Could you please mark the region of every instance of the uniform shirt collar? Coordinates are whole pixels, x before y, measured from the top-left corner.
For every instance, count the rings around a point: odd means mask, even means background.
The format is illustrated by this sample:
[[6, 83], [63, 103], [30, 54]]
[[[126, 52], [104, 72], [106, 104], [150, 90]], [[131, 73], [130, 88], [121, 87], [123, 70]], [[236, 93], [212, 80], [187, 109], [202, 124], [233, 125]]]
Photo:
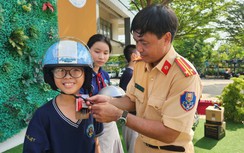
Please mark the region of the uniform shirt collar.
[[151, 64], [147, 63], [146, 63], [145, 67], [145, 71], [151, 71], [153, 69], [157, 69], [162, 73], [166, 75], [167, 75], [168, 71], [170, 70], [171, 66], [174, 62], [175, 59], [178, 54], [177, 53], [172, 46], [170, 50], [163, 58], [164, 59], [160, 59], [162, 60], [153, 68]]
[[[97, 74], [93, 69], [92, 74], [92, 75], [94, 78]], [[98, 71], [98, 73], [102, 73], [103, 70], [101, 66]]]

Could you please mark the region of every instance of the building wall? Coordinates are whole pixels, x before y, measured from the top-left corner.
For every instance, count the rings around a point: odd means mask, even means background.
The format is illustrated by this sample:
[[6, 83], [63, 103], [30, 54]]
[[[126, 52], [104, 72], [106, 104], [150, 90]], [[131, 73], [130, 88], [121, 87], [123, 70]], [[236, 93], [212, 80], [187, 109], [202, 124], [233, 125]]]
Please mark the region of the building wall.
[[85, 42], [86, 43], [91, 35], [97, 33], [97, 29], [96, 4], [96, 0], [86, 0], [86, 4], [81, 8], [78, 8], [72, 5], [69, 1], [70, 0], [58, 0], [57, 6], [58, 12], [58, 17], [59, 35], [60, 37], [69, 36], [77, 38]]
[[112, 54], [123, 54], [123, 50], [125, 42], [125, 39], [123, 38], [124, 32], [124, 18], [127, 18], [131, 16], [126, 15], [125, 10], [119, 1], [111, 0], [86, 0], [86, 4], [82, 8], [78, 8], [74, 6], [67, 0], [58, 0], [57, 6], [58, 12], [58, 17], [59, 35], [60, 37], [69, 36], [77, 38], [85, 42], [86, 43], [91, 35], [96, 34], [99, 30], [99, 18], [101, 18], [112, 24]]

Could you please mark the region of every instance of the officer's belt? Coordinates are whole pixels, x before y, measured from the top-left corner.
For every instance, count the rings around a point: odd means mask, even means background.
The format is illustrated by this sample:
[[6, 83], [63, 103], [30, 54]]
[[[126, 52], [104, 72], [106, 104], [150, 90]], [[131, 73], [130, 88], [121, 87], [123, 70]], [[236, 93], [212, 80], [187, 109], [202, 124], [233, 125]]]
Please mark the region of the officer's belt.
[[185, 152], [185, 148], [181, 146], [170, 145], [160, 146], [156, 146], [148, 144], [144, 142], [146, 146], [151, 147], [149, 148], [164, 150], [170, 151], [181, 152]]

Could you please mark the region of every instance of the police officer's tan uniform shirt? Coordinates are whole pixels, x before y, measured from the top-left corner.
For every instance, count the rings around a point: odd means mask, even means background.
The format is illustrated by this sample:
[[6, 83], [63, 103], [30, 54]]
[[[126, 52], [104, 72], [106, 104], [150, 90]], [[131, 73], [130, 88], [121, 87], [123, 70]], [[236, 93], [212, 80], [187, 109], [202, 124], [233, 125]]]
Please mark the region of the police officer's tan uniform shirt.
[[183, 146], [186, 150], [186, 152], [194, 152], [192, 143], [193, 133], [192, 128], [194, 116], [197, 108], [198, 101], [201, 95], [202, 89], [201, 81], [194, 67], [187, 61], [186, 65], [184, 58], [179, 56], [172, 48], [163, 59], [153, 68], [148, 64], [140, 60], [135, 66], [133, 76], [127, 87], [127, 91], [126, 95], [134, 102], [136, 102], [136, 108], [137, 116], [147, 119], [158, 120], [168, 127], [181, 132], [181, 133], [173, 144], [167, 144], [140, 134], [138, 137], [135, 149], [135, 153], [158, 152], [166, 152], [168, 151], [149, 148], [143, 143], [147, 143], [156, 146], [174, 145]]

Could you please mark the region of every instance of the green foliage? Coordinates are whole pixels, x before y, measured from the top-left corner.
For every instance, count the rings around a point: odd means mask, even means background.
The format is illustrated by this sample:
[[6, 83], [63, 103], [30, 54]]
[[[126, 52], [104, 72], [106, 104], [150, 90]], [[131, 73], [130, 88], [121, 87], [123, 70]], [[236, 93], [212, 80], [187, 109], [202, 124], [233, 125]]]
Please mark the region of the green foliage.
[[[242, 59], [244, 56], [244, 52], [243, 50], [244, 48], [239, 46], [235, 44], [230, 43], [226, 43], [222, 45], [218, 48], [217, 53], [219, 57], [217, 57], [223, 60], [239, 59]], [[214, 56], [213, 58], [215, 58]]]
[[[6, 1], [0, 1], [0, 23], [1, 27], [0, 34], [0, 97], [1, 95], [0, 102], [0, 142], [2, 142], [15, 134], [25, 127], [26, 127], [34, 111], [49, 100], [57, 95], [57, 93], [51, 90], [50, 86], [44, 83], [41, 63], [44, 53], [51, 44], [57, 40], [58, 32], [57, 12], [55, 11], [50, 13], [42, 11], [42, 4], [47, 1], [37, 0], [33, 1], [29, 0], [8, 0]], [[56, 0], [49, 0], [49, 1], [56, 9]], [[1, 26], [1, 19], [5, 19]]]
[[37, 39], [39, 34], [39, 32], [37, 28], [38, 27], [36, 27], [33, 25], [29, 27], [29, 34], [31, 38], [33, 38]]
[[174, 45], [177, 52], [188, 59], [188, 60], [192, 62], [199, 72], [200, 71], [205, 67], [204, 61], [206, 61], [206, 57], [208, 56], [208, 52], [212, 46], [211, 45], [211, 44], [205, 42], [201, 39], [187, 39], [183, 40], [175, 40]]
[[178, 34], [176, 35], [176, 39], [182, 39], [193, 38], [195, 39], [200, 38], [204, 40], [208, 38], [214, 37], [219, 34], [217, 34], [217, 27], [216, 25], [221, 21], [219, 21], [221, 16], [225, 13], [228, 8], [232, 6], [233, 2], [232, 1], [226, 2], [221, 1], [223, 0], [214, 0], [216, 1], [210, 0], [189, 0], [185, 1], [179, 0], [174, 0], [170, 5], [175, 11], [179, 20], [179, 25]]
[[219, 98], [222, 102], [225, 109], [225, 119], [239, 123], [244, 121], [244, 76], [240, 76], [239, 78], [232, 78], [232, 79], [234, 82], [225, 87], [220, 97]]
[[2, 67], [1, 65], [2, 71], [6, 72], [10, 72], [11, 70], [12, 64], [8, 62], [4, 62], [6, 63], [3, 63]]
[[216, 1], [210, 0], [183, 0], [185, 1], [179, 0], [134, 0], [131, 4], [131, 8], [135, 10], [139, 10], [137, 8], [141, 9], [148, 5], [157, 3], [166, 4], [173, 8], [179, 20], [179, 25], [178, 34], [176, 35], [176, 39], [180, 39], [182, 40], [188, 38], [202, 38], [206, 39], [210, 37], [215, 37], [217, 33], [216, 28], [218, 31], [218, 23], [221, 23], [221, 17], [225, 15], [225, 16], [229, 16], [230, 15], [225, 12], [234, 5], [236, 0], [225, 1], [221, 0], [214, 0]]
[[227, 41], [228, 41], [237, 45], [243, 48], [244, 44], [244, 21], [243, 23], [244, 17], [244, 5], [243, 1], [236, 0], [232, 7], [229, 7], [223, 17], [224, 17], [224, 20], [221, 20], [219, 24], [219, 26], [221, 29], [221, 31], [229, 33], [228, 34], [227, 38], [226, 36]]
[[22, 30], [24, 29], [15, 29], [11, 34], [9, 40], [9, 42], [14, 49], [21, 57], [23, 54], [24, 49], [27, 47], [26, 44], [27, 39], [29, 39], [29, 37], [25, 35], [24, 31]]
[[30, 3], [28, 3], [24, 0], [21, 1], [19, 0], [17, 2], [17, 4], [21, 5], [23, 10], [27, 12], [30, 12], [32, 9], [32, 4]]
[[[220, 0], [183, 0], [185, 1], [179, 0], [134, 0], [131, 4], [131, 9], [138, 10], [137, 7], [140, 9], [150, 4], [156, 3], [167, 4], [174, 9], [179, 21], [179, 26], [177, 34], [174, 41], [174, 45], [177, 51], [178, 52], [185, 57], [195, 65], [198, 70], [204, 71], [207, 69], [205, 64], [206, 60], [213, 65], [216, 69], [227, 67], [231, 68], [232, 66], [222, 62], [228, 60], [236, 59], [243, 60], [243, 43], [244, 35], [243, 14], [244, 6], [242, 2], [238, 0], [230, 0], [226, 1]], [[243, 63], [236, 66], [238, 66], [236, 71], [241, 72], [243, 71]], [[224, 33], [228, 36], [223, 36]], [[218, 45], [219, 49], [216, 47]], [[217, 69], [217, 74], [219, 73]]]
[[4, 10], [2, 9], [2, 5], [0, 3], [0, 29], [4, 21], [4, 17], [3, 14]]
[[105, 64], [104, 69], [108, 71], [108, 70], [111, 71], [118, 73], [119, 71], [119, 69], [126, 67], [127, 62], [126, 61], [124, 55], [119, 55], [121, 56], [113, 56], [109, 57], [109, 59], [107, 63]]
[[22, 6], [22, 7], [26, 12], [30, 12], [31, 10], [31, 6], [33, 6], [29, 3], [27, 4]]

